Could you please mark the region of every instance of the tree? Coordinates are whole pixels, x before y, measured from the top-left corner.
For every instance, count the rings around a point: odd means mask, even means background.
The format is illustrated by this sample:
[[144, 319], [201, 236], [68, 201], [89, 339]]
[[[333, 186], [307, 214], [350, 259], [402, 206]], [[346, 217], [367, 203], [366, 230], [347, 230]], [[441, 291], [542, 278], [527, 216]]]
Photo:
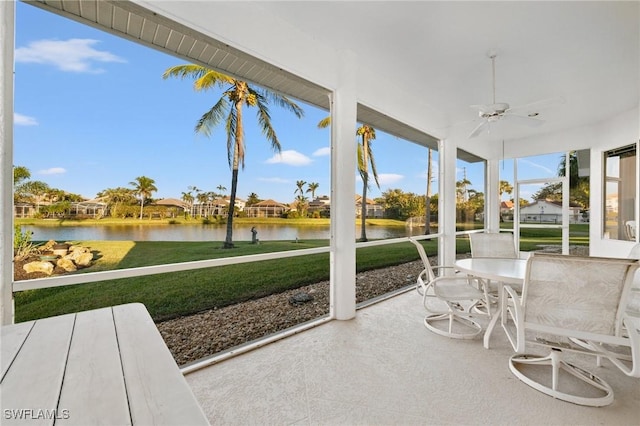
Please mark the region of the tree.
[[428, 148], [428, 154], [427, 177], [427, 184], [425, 200], [425, 235], [429, 235], [431, 231], [431, 205], [432, 191], [431, 184], [433, 179], [432, 160], [432, 152], [431, 148]]
[[199, 91], [205, 91], [216, 88], [224, 89], [222, 95], [215, 105], [201, 116], [195, 127], [195, 131], [209, 136], [213, 128], [224, 121], [226, 125], [228, 162], [232, 172], [232, 176], [226, 233], [224, 248], [234, 248], [232, 239], [234, 210], [237, 188], [239, 166], [245, 167], [245, 150], [243, 112], [243, 107], [256, 107], [257, 119], [263, 134], [270, 143], [273, 150], [280, 153], [281, 146], [271, 122], [271, 118], [267, 104], [271, 102], [292, 112], [299, 118], [304, 115], [304, 111], [295, 103], [285, 96], [269, 90], [250, 86], [247, 82], [239, 80], [199, 65], [189, 64], [172, 67], [166, 70], [163, 75], [164, 80], [171, 77], [186, 79], [190, 78], [194, 80], [194, 90]]
[[246, 206], [251, 206], [256, 204], [260, 202], [261, 201], [257, 194], [253, 192], [248, 195], [246, 203]]
[[[356, 130], [356, 135], [360, 137], [357, 149], [357, 155], [358, 161], [357, 168], [363, 181], [362, 199], [361, 206], [361, 236], [360, 241], [367, 242], [366, 232], [367, 194], [367, 190], [369, 186], [369, 165], [370, 165], [377, 187], [380, 188], [379, 182], [372, 149], [372, 141], [376, 138], [375, 133], [375, 129], [368, 125], [364, 124]], [[325, 128], [329, 126], [332, 118], [328, 117], [318, 123], [318, 128]]]
[[27, 181], [20, 185], [20, 193], [25, 196], [36, 204], [36, 212], [39, 212], [41, 202], [44, 201], [48, 193], [52, 189], [45, 182], [41, 181]]
[[224, 196], [224, 192], [228, 189], [226, 187], [222, 185], [218, 185], [217, 188], [220, 192], [220, 195], [223, 196]]
[[140, 219], [144, 218], [143, 217], [143, 211], [144, 203], [145, 199], [150, 198], [153, 192], [157, 191], [154, 180], [148, 177], [144, 176], [139, 176], [133, 181], [129, 183], [133, 188], [134, 193], [140, 197]]
[[312, 200], [316, 198], [315, 195], [315, 191], [318, 189], [319, 185], [319, 184], [315, 182], [312, 182], [308, 184], [308, 189], [306, 190], [307, 194], [309, 192], [311, 192], [311, 196]]
[[129, 204], [135, 202], [135, 197], [132, 189], [129, 188], [119, 187], [116, 188], [109, 188], [102, 191], [97, 194], [97, 197], [105, 199], [107, 205], [110, 212], [111, 216], [118, 216], [118, 204]]
[[463, 178], [462, 180], [456, 182], [456, 201], [457, 203], [461, 203], [467, 201], [469, 195], [468, 192], [467, 187], [472, 184], [471, 183], [467, 178]]
[[13, 176], [14, 186], [19, 184], [23, 181], [29, 179], [31, 176], [31, 174], [27, 167], [21, 166], [13, 166]]
[[294, 194], [297, 194], [304, 195], [304, 191], [303, 187], [308, 183], [302, 180], [298, 180], [296, 183], [296, 185], [297, 189], [294, 192]]
[[503, 193], [512, 194], [513, 190], [513, 186], [507, 181], [503, 180], [499, 180], [499, 188], [500, 200], [502, 197]]

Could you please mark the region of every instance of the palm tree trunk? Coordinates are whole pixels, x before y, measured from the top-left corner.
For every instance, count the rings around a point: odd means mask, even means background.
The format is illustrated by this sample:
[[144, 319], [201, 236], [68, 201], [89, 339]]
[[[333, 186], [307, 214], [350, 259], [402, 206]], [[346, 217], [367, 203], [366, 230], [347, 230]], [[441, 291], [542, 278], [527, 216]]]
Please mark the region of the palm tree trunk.
[[429, 147], [428, 152], [428, 157], [427, 180], [426, 200], [425, 213], [425, 235], [430, 235], [431, 210], [430, 202], [431, 198], [431, 193], [432, 169], [432, 151]]
[[224, 244], [222, 248], [234, 248], [232, 237], [233, 229], [233, 220], [235, 205], [238, 175], [238, 169], [239, 168], [235, 167], [232, 172], [232, 179], [228, 212], [227, 217], [226, 235]]
[[367, 198], [368, 175], [367, 173], [363, 173], [363, 186], [361, 208], [361, 237], [359, 241], [364, 242], [368, 241], [366, 234], [366, 223], [367, 205], [366, 196]]
[[227, 249], [234, 248], [232, 237], [233, 231], [233, 221], [235, 206], [235, 202], [237, 187], [238, 174], [240, 153], [240, 149], [242, 145], [243, 130], [242, 113], [242, 99], [235, 102], [236, 116], [235, 143], [233, 149], [232, 180], [227, 220], [226, 236], [223, 248]]
[[141, 203], [140, 218], [138, 219], [142, 220], [143, 216], [143, 210], [144, 200], [144, 196], [141, 196]]

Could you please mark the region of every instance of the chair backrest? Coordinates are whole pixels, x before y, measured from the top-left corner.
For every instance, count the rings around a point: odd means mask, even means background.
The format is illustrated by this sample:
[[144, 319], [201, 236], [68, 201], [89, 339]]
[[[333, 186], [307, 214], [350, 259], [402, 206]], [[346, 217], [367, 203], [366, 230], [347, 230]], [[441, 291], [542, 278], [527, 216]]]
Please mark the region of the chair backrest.
[[630, 220], [625, 222], [625, 229], [627, 236], [628, 240], [635, 240], [636, 236], [637, 229], [636, 226], [636, 222], [632, 220]]
[[424, 271], [426, 271], [427, 275], [428, 282], [430, 282], [436, 278], [432, 267], [431, 266], [429, 259], [421, 243], [413, 238], [409, 237], [410, 242], [414, 244], [417, 249], [421, 259], [424, 266]]
[[515, 245], [515, 240], [513, 234], [509, 233], [474, 233], [469, 234], [471, 250], [471, 254], [473, 258], [517, 258], [518, 256]]
[[546, 339], [547, 332], [553, 331], [554, 341], [558, 341], [558, 336], [571, 337], [575, 331], [598, 335], [619, 336], [622, 315], [628, 299], [633, 276], [638, 267], [638, 261], [629, 259], [603, 258], [534, 253], [528, 260], [522, 294], [526, 328], [536, 330], [537, 337]]

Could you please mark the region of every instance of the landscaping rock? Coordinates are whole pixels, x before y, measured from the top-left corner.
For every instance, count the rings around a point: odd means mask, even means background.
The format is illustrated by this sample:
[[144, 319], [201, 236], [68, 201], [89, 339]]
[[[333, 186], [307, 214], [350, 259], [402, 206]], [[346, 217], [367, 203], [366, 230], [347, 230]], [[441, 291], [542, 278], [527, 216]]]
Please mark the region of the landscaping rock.
[[93, 254], [89, 252], [85, 252], [79, 254], [75, 256], [73, 260], [77, 267], [81, 268], [90, 266], [93, 260]]
[[43, 273], [50, 275], [54, 272], [54, 266], [51, 262], [41, 261], [34, 261], [23, 265], [23, 268], [27, 274], [36, 272]]
[[61, 268], [65, 270], [67, 272], [72, 272], [77, 270], [78, 269], [75, 263], [70, 259], [66, 257], [61, 259], [60, 259], [56, 262], [56, 266]]
[[303, 292], [300, 292], [295, 294], [289, 298], [289, 303], [292, 305], [298, 305], [310, 302], [314, 300], [314, 298], [311, 294]]

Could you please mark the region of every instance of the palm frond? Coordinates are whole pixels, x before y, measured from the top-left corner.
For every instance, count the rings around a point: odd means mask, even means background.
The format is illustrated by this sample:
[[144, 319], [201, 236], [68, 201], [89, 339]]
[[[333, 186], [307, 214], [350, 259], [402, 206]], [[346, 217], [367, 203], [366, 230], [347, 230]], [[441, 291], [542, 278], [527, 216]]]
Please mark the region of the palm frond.
[[319, 128], [326, 128], [330, 126], [331, 122], [331, 116], [328, 116], [320, 121], [317, 126]]
[[221, 97], [216, 104], [199, 119], [195, 127], [195, 131], [203, 134], [208, 137], [210, 136], [212, 129], [222, 121], [229, 109], [229, 105], [227, 100], [225, 97]]
[[255, 90], [255, 92], [260, 92], [263, 98], [267, 100], [268, 102], [272, 102], [276, 105], [292, 112], [296, 115], [297, 118], [300, 118], [304, 116], [304, 110], [294, 102], [286, 96], [285, 96], [273, 91], [264, 89], [266, 90]]
[[190, 64], [186, 64], [184, 65], [180, 65], [168, 68], [163, 74], [163, 79], [167, 79], [171, 77], [182, 78], [180, 79], [190, 78], [195, 80], [200, 78], [210, 70], [204, 67], [198, 65]]
[[257, 113], [257, 118], [262, 132], [270, 143], [273, 150], [277, 152], [281, 152], [281, 146], [271, 122], [271, 118], [268, 107], [266, 103], [266, 99], [263, 94], [256, 91], [250, 90], [250, 92], [256, 96], [256, 105], [258, 109]]
[[371, 141], [369, 141], [368, 145], [369, 151], [369, 155], [368, 153], [369, 160], [374, 178], [375, 181], [378, 188], [380, 188], [377, 171], [374, 158]]

